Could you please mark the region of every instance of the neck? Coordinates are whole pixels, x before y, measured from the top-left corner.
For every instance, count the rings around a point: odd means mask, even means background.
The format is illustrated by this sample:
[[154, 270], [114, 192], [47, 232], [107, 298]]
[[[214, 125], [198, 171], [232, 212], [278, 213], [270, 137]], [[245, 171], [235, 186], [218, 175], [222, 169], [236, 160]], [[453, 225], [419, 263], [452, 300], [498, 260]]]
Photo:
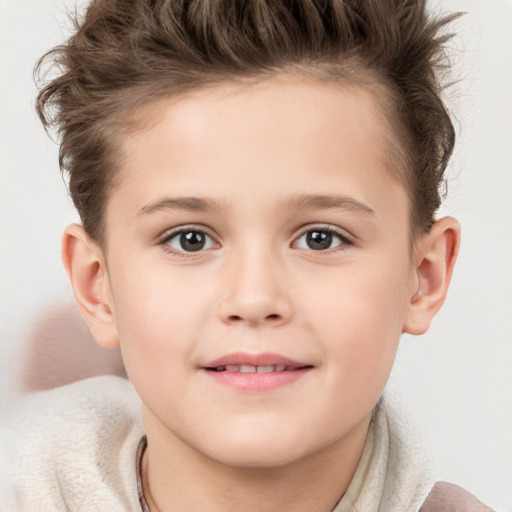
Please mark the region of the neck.
[[353, 477], [362, 453], [368, 430], [370, 417], [367, 417], [341, 440], [313, 454], [279, 467], [233, 467], [214, 461], [181, 442], [163, 443], [158, 431], [147, 430], [148, 444], [142, 464], [145, 497], [152, 512], [190, 511], [221, 512], [243, 510], [247, 512], [309, 512], [313, 510], [320, 512], [331, 512], [345, 493]]

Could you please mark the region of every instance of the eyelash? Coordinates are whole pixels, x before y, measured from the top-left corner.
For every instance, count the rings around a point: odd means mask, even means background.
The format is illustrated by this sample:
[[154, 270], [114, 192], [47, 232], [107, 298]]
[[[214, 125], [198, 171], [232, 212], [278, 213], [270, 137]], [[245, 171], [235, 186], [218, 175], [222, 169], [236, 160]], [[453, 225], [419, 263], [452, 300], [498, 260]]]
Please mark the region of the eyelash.
[[[198, 227], [191, 225], [178, 228], [166, 233], [156, 242], [163, 247], [165, 251], [170, 253], [175, 256], [188, 258], [192, 256], [197, 252], [198, 255], [204, 252], [205, 248], [201, 248], [196, 251], [175, 250], [168, 244], [173, 239], [185, 233], [196, 233], [208, 237], [214, 244], [219, 245], [219, 242], [202, 227]], [[323, 254], [327, 254], [344, 250], [349, 246], [354, 245], [354, 241], [350, 237], [331, 226], [321, 225], [308, 225], [293, 241], [292, 246], [296, 244], [303, 237], [309, 233], [316, 232], [326, 233], [339, 239], [340, 243], [334, 247], [321, 250], [316, 250], [309, 248], [302, 248], [302, 250], [308, 250], [314, 253]], [[209, 250], [211, 247], [207, 247]]]
[[191, 225], [183, 226], [165, 233], [158, 241], [157, 243], [163, 247], [165, 251], [175, 256], [188, 258], [197, 253], [198, 255], [204, 251], [203, 247], [197, 251], [174, 250], [169, 244], [170, 241], [182, 234], [187, 233], [196, 233], [208, 237], [214, 244], [218, 245], [217, 240], [202, 227]]
[[327, 255], [336, 252], [345, 250], [349, 246], [354, 245], [354, 240], [344, 233], [339, 230], [327, 225], [308, 225], [307, 228], [302, 231], [300, 235], [295, 238], [293, 243], [296, 244], [301, 238], [309, 233], [316, 232], [326, 233], [333, 236], [338, 238], [341, 242], [337, 246], [323, 250], [315, 250], [310, 248], [302, 250], [309, 250], [309, 251], [323, 255]]

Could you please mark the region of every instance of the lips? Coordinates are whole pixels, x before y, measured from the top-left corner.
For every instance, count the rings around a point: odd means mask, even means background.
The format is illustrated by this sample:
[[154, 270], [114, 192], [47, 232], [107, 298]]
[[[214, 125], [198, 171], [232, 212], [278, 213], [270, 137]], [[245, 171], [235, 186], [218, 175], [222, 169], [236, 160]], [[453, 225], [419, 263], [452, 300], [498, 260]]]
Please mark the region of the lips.
[[215, 371], [242, 372], [240, 373], [265, 373], [276, 372], [289, 371], [297, 369], [296, 367], [284, 365], [262, 365], [256, 366], [250, 365], [244, 364], [246, 365], [231, 365], [219, 366], [211, 369]]
[[251, 354], [239, 352], [227, 355], [206, 363], [203, 368], [215, 370], [216, 369], [226, 369], [226, 367], [265, 367], [284, 368], [276, 371], [291, 370], [311, 366], [306, 363], [296, 361], [278, 354], [269, 353]]
[[209, 362], [201, 367], [207, 374], [217, 382], [240, 391], [255, 391], [259, 392], [272, 390], [285, 385], [290, 384], [298, 380], [309, 372], [314, 367], [304, 362], [296, 361], [278, 354], [266, 353], [257, 354], [233, 353]]

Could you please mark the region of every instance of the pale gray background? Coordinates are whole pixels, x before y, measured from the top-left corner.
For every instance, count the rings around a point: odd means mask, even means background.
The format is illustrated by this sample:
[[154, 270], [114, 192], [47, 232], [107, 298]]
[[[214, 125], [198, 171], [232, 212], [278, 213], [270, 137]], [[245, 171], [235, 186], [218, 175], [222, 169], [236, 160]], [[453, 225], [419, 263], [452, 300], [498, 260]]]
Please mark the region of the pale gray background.
[[[462, 250], [447, 303], [426, 337], [404, 337], [390, 384], [392, 391], [399, 394], [425, 439], [432, 458], [442, 477], [468, 488], [488, 504], [502, 511], [512, 511], [512, 205], [512, 4], [511, 0], [442, 0], [442, 10], [465, 10], [468, 14], [456, 26], [460, 36], [451, 44], [456, 76], [463, 80], [448, 93], [451, 108], [458, 120], [459, 139], [450, 171], [450, 194], [442, 212], [459, 218], [463, 228]], [[59, 257], [60, 236], [64, 225], [76, 220], [57, 167], [57, 147], [47, 139], [32, 110], [35, 93], [31, 75], [34, 62], [45, 50], [64, 39], [65, 6], [73, 7], [73, 0], [0, 0], [0, 329], [0, 414], [4, 414], [21, 389], [21, 361], [29, 339], [34, 337], [34, 324], [48, 311], [72, 300]]]

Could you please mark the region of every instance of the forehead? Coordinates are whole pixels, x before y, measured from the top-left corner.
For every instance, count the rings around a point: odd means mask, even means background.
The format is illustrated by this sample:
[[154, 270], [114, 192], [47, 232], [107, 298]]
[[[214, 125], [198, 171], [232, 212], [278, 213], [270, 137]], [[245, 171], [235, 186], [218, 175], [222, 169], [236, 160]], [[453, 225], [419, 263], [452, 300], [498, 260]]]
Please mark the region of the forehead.
[[332, 193], [349, 193], [357, 199], [363, 192], [383, 195], [382, 182], [395, 175], [389, 149], [393, 144], [389, 122], [375, 94], [364, 88], [349, 84], [326, 84], [304, 78], [284, 75], [249, 84], [225, 84], [204, 88], [161, 100], [139, 112], [140, 128], [124, 137], [124, 154], [116, 186], [108, 210], [116, 203], [115, 197], [121, 194], [140, 208], [166, 194], [186, 196], [224, 196], [238, 192], [246, 197], [255, 197], [263, 186], [265, 200], [289, 194], [302, 195], [312, 191], [321, 195]]
[[[142, 107], [132, 116], [134, 128], [125, 149], [135, 140], [142, 141], [153, 137], [155, 133], [174, 128], [173, 139], [180, 142], [192, 141], [198, 145], [219, 144], [220, 137], [237, 133], [242, 137], [252, 130], [262, 129], [267, 133], [266, 144], [288, 134], [288, 138], [302, 139], [307, 138], [316, 143], [321, 136], [332, 130], [337, 130], [341, 138], [347, 130], [354, 136], [357, 129], [375, 143], [380, 142], [384, 152], [393, 130], [386, 114], [389, 104], [385, 88], [377, 83], [363, 87], [353, 82], [331, 82], [319, 81], [299, 75], [280, 74], [269, 78], [261, 78], [255, 81], [230, 82], [215, 84], [157, 100]], [[359, 121], [354, 124], [355, 116]], [[259, 138], [256, 142], [264, 142]]]

